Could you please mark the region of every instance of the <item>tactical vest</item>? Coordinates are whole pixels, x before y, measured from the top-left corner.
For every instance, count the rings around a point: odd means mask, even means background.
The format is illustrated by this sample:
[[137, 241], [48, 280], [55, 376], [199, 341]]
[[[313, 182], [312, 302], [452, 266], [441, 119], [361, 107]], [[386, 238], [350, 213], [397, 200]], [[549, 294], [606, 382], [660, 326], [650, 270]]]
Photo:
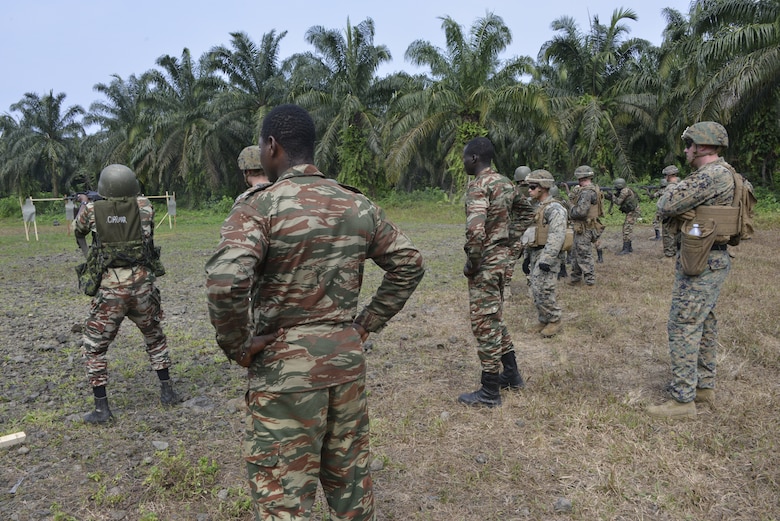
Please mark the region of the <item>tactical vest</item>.
[[596, 200], [596, 204], [591, 204], [586, 217], [586, 222], [592, 222], [604, 216], [603, 207], [603, 199], [599, 187], [595, 185], [588, 185], [576, 191], [571, 200], [572, 204], [572, 207], [576, 207], [581, 197], [585, 196], [586, 192], [591, 191], [595, 192]]
[[141, 226], [141, 217], [136, 197], [127, 197], [125, 198], [111, 198], [94, 202], [95, 224], [105, 262], [104, 266], [109, 268], [118, 267], [128, 267], [147, 263]]

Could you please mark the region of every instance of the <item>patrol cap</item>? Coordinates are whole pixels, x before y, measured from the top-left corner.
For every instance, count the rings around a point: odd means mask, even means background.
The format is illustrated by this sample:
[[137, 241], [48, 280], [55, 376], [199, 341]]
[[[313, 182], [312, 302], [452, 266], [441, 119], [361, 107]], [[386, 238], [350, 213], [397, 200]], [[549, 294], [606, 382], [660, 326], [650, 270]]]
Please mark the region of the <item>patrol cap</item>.
[[543, 169], [538, 169], [530, 173], [526, 178], [526, 183], [531, 184], [536, 184], [542, 187], [549, 189], [554, 186], [554, 177], [550, 172]]

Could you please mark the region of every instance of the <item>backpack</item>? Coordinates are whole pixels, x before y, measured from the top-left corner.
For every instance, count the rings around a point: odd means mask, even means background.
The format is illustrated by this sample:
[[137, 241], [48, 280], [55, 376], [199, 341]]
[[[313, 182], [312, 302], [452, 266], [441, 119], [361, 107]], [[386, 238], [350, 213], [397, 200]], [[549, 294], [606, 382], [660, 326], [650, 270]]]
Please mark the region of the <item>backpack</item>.
[[741, 240], [751, 238], [754, 231], [753, 221], [754, 215], [754, 208], [757, 201], [752, 184], [741, 174], [733, 171], [735, 183], [735, 191], [732, 206], [738, 206], [739, 210], [738, 225], [738, 234], [731, 236], [728, 244], [734, 246], [738, 245]]

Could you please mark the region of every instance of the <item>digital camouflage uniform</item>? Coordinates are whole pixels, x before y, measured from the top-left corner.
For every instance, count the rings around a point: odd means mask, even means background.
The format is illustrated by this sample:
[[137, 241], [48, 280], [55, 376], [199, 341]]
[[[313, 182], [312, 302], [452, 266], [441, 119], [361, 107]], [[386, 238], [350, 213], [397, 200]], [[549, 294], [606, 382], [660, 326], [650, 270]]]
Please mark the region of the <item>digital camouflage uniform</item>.
[[[544, 246], [527, 248], [530, 261], [530, 274], [531, 288], [540, 323], [545, 324], [559, 322], [561, 317], [561, 309], [556, 300], [556, 285], [561, 262], [566, 257], [562, 249], [565, 238], [568, 217], [565, 207], [550, 196], [545, 201], [541, 202], [536, 209], [535, 222], [537, 226], [543, 224], [548, 227], [547, 240]], [[551, 269], [546, 272], [539, 268], [540, 263], [548, 264]]]
[[603, 215], [603, 209], [602, 196], [598, 186], [590, 184], [571, 191], [570, 196], [571, 206], [569, 215], [574, 232], [574, 240], [571, 252], [572, 263], [571, 274], [571, 282], [577, 282], [582, 279], [588, 285], [593, 285], [595, 281], [595, 267], [592, 248], [592, 244], [596, 243], [602, 234], [604, 227], [599, 218]]
[[[697, 389], [710, 389], [714, 387], [716, 370], [717, 322], [714, 311], [721, 288], [730, 270], [730, 256], [724, 245], [709, 252], [708, 265], [699, 276], [688, 276], [683, 273], [678, 254], [671, 306], [667, 325], [673, 380], [670, 388], [673, 398], [679, 402], [686, 403], [694, 400]], [[731, 205], [734, 193], [733, 169], [720, 157], [717, 161], [704, 165], [687, 178], [675, 185], [669, 185], [656, 205], [663, 218], [671, 218], [702, 205]]]
[[[622, 229], [622, 236], [624, 243], [632, 241], [632, 238], [635, 224], [641, 216], [641, 211], [638, 203], [636, 207], [633, 211], [625, 212], [625, 217]], [[630, 198], [632, 195], [636, 196], [635, 192], [629, 187], [625, 187], [615, 193], [613, 200], [614, 204], [620, 208], [626, 200]]]
[[[152, 368], [157, 371], [168, 368], [171, 364], [167, 342], [161, 323], [163, 315], [159, 290], [154, 284], [156, 278], [152, 270], [145, 265], [138, 264], [128, 267], [111, 267], [104, 271], [98, 293], [92, 298], [89, 315], [85, 323], [82, 350], [86, 360], [89, 382], [93, 387], [106, 386], [108, 379], [106, 354], [109, 346], [116, 336], [123, 320], [126, 316], [137, 325], [143, 335]], [[73, 223], [75, 234], [82, 236], [98, 231], [95, 220], [95, 202], [88, 202], [78, 214]], [[137, 200], [141, 221], [141, 229], [145, 240], [151, 240], [154, 232], [154, 209], [147, 198], [139, 196]]]
[[[249, 413], [243, 450], [258, 520], [309, 519], [319, 480], [331, 509], [331, 520], [375, 520], [372, 482], [369, 470], [369, 430], [365, 388], [365, 362], [360, 334], [350, 325], [355, 322], [370, 332], [379, 331], [406, 303], [424, 274], [422, 256], [406, 236], [369, 199], [326, 178], [315, 166], [302, 164], [285, 171], [273, 185], [256, 188], [237, 201], [222, 227], [219, 247], [206, 265], [208, 308], [218, 343], [229, 359], [236, 360], [255, 336], [284, 329], [284, 334], [254, 357], [249, 370], [249, 387], [246, 396]], [[358, 315], [358, 301], [366, 258], [372, 260], [387, 273], [371, 302]]]
[[[661, 232], [662, 241], [664, 256], [667, 257], [675, 257], [677, 254], [677, 238], [675, 230], [670, 225], [671, 217], [663, 218], [659, 211], [657, 214], [662, 223]], [[677, 183], [668, 183], [666, 188], [660, 192], [659, 198], [667, 190], [674, 188]]]
[[525, 231], [533, 220], [534, 206], [529, 197], [527, 191], [527, 186], [518, 184], [514, 186], [514, 197], [510, 212], [510, 258], [508, 264], [505, 283], [509, 284], [513, 278], [515, 269], [516, 261], [522, 256], [523, 246], [520, 239]]
[[507, 268], [510, 256], [510, 213], [515, 197], [514, 185], [507, 178], [489, 168], [478, 173], [468, 184], [465, 203], [466, 219], [466, 242], [464, 248], [468, 261], [478, 268], [475, 274], [468, 278], [471, 328], [478, 345], [477, 349], [483, 373], [498, 373], [501, 369], [500, 359], [503, 354], [514, 350], [510, 334], [503, 320], [503, 293]]

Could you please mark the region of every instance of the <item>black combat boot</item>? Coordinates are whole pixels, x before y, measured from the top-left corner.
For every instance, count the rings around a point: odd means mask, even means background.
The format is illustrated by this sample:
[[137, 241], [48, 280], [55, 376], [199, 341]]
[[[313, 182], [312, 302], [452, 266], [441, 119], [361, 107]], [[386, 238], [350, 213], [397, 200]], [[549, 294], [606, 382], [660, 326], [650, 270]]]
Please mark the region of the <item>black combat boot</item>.
[[616, 255], [623, 255], [631, 253], [630, 245], [630, 241], [623, 241], [623, 249], [619, 252], [616, 253]]
[[630, 239], [628, 242], [628, 247], [629, 253], [633, 253], [632, 242]]
[[504, 368], [503, 372], [499, 374], [499, 385], [500, 389], [508, 389], [514, 391], [519, 390], [524, 388], [524, 381], [518, 369], [515, 352], [513, 350], [502, 355], [501, 360]]
[[567, 277], [568, 275], [565, 262], [561, 262], [561, 265], [559, 273], [557, 278], [559, 279], [563, 279]]
[[655, 229], [655, 237], [650, 239], [651, 240], [656, 241], [661, 240], [660, 234], [660, 230], [659, 229]]
[[597, 251], [597, 262], [599, 263], [603, 263], [603, 249], [599, 248], [595, 251]]
[[502, 404], [499, 385], [499, 373], [492, 373], [482, 372], [481, 382], [482, 387], [475, 392], [462, 394], [458, 397], [458, 402], [468, 405], [477, 406], [496, 407]]
[[95, 410], [85, 415], [84, 420], [86, 423], [97, 424], [105, 423], [113, 419], [113, 416], [108, 405], [107, 397], [94, 397], [95, 406]]
[[160, 400], [163, 405], [174, 405], [180, 402], [180, 398], [173, 388], [172, 383], [170, 379], [166, 380], [160, 380], [161, 388]]

